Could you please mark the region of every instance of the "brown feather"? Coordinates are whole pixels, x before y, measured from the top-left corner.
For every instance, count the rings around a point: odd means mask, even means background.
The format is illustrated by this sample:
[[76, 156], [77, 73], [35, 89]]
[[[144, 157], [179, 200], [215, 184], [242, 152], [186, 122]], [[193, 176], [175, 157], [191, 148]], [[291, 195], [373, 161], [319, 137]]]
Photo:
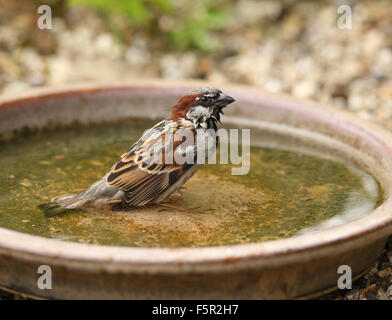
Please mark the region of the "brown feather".
[[176, 121], [182, 118], [186, 118], [186, 114], [191, 106], [194, 104], [196, 98], [202, 95], [203, 94], [199, 93], [197, 94], [187, 95], [182, 97], [173, 108], [171, 119], [172, 120]]

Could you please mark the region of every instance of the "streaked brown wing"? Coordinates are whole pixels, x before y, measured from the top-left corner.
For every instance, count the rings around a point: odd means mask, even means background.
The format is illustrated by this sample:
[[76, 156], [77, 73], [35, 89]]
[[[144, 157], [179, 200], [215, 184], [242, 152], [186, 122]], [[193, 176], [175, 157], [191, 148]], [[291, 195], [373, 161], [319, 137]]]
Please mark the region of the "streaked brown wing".
[[154, 200], [158, 197], [172, 185], [182, 175], [183, 169], [181, 168], [177, 170], [170, 173], [156, 174], [155, 175], [149, 174], [145, 174], [142, 179], [135, 184], [129, 191], [125, 192], [125, 202], [130, 206], [141, 206], [146, 204]]
[[111, 169], [107, 178], [107, 184], [122, 190], [125, 192], [125, 202], [130, 206], [140, 206], [148, 203], [156, 198], [176, 181], [189, 166], [188, 165], [168, 164], [164, 164], [162, 160], [163, 159], [165, 150], [169, 150], [171, 139], [165, 139], [165, 135], [170, 133], [168, 132], [174, 128], [160, 123], [143, 135], [141, 139], [132, 146], [118, 161]]

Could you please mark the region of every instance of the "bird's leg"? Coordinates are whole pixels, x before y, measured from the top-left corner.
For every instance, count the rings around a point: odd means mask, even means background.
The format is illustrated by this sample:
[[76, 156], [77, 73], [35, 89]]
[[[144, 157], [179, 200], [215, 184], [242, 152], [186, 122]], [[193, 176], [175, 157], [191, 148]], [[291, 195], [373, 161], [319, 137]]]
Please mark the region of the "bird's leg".
[[119, 202], [118, 203], [114, 203], [111, 208], [112, 211], [129, 211], [133, 209], [129, 207], [124, 205], [123, 203]]
[[171, 209], [173, 209], [177, 211], [180, 211], [192, 214], [196, 214], [196, 212], [190, 209], [184, 208], [174, 204], [165, 202], [166, 203], [159, 203], [159, 206], [164, 207]]
[[180, 202], [184, 202], [182, 200], [182, 195], [180, 190], [184, 188], [182, 188], [177, 190], [168, 197], [165, 202], [159, 203], [159, 205], [167, 208], [174, 209], [178, 211], [181, 211], [193, 214], [197, 213], [196, 212], [190, 209], [187, 209], [178, 205], [167, 201], [168, 199], [177, 200], [176, 202], [178, 202], [178, 199]]

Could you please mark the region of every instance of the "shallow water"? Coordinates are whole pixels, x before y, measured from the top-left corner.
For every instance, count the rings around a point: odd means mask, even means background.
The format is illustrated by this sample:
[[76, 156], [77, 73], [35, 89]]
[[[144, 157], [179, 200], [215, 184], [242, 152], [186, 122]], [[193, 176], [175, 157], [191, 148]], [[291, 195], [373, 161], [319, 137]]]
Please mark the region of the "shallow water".
[[181, 210], [155, 205], [146, 208], [127, 211], [112, 211], [110, 205], [90, 205], [83, 211], [74, 211], [47, 219], [38, 207], [58, 195], [81, 192], [92, 183], [103, 176], [116, 160], [153, 122], [142, 120], [130, 120], [122, 123], [68, 128], [52, 131], [21, 135], [9, 142], [0, 143], [0, 226], [23, 232], [57, 239], [97, 244], [144, 247], [189, 247], [248, 243], [289, 237], [295, 234], [333, 226], [358, 217], [372, 210], [382, 199], [376, 180], [364, 172], [341, 163], [293, 152], [261, 148], [251, 148], [251, 166], [249, 174], [242, 176], [231, 176], [231, 165], [204, 165], [180, 191], [181, 196], [172, 196], [168, 202]]

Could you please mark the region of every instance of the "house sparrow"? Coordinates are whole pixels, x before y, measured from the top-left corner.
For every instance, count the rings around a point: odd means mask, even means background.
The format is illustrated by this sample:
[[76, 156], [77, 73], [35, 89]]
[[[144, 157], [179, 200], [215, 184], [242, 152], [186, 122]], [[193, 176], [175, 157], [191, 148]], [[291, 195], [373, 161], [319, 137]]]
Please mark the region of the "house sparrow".
[[[59, 202], [67, 200], [58, 206], [59, 209], [76, 209], [89, 202], [98, 203], [121, 202], [128, 207], [143, 206], [149, 203], [160, 203], [177, 190], [193, 175], [200, 166], [196, 158], [198, 143], [197, 135], [204, 134], [208, 138], [217, 139], [209, 133], [215, 133], [223, 108], [236, 100], [216, 88], [199, 88], [184, 96], [174, 105], [170, 118], [162, 121], [144, 133], [140, 139], [125, 152], [102, 179], [94, 183], [85, 191], [77, 195], [71, 195], [58, 197], [51, 200]], [[180, 141], [173, 140], [173, 136], [182, 131], [186, 131], [195, 137], [187, 145], [184, 139]], [[186, 154], [190, 154], [193, 161], [186, 161], [179, 163], [175, 156]], [[206, 159], [211, 154], [211, 150], [206, 150]], [[172, 156], [167, 157], [171, 146]]]

